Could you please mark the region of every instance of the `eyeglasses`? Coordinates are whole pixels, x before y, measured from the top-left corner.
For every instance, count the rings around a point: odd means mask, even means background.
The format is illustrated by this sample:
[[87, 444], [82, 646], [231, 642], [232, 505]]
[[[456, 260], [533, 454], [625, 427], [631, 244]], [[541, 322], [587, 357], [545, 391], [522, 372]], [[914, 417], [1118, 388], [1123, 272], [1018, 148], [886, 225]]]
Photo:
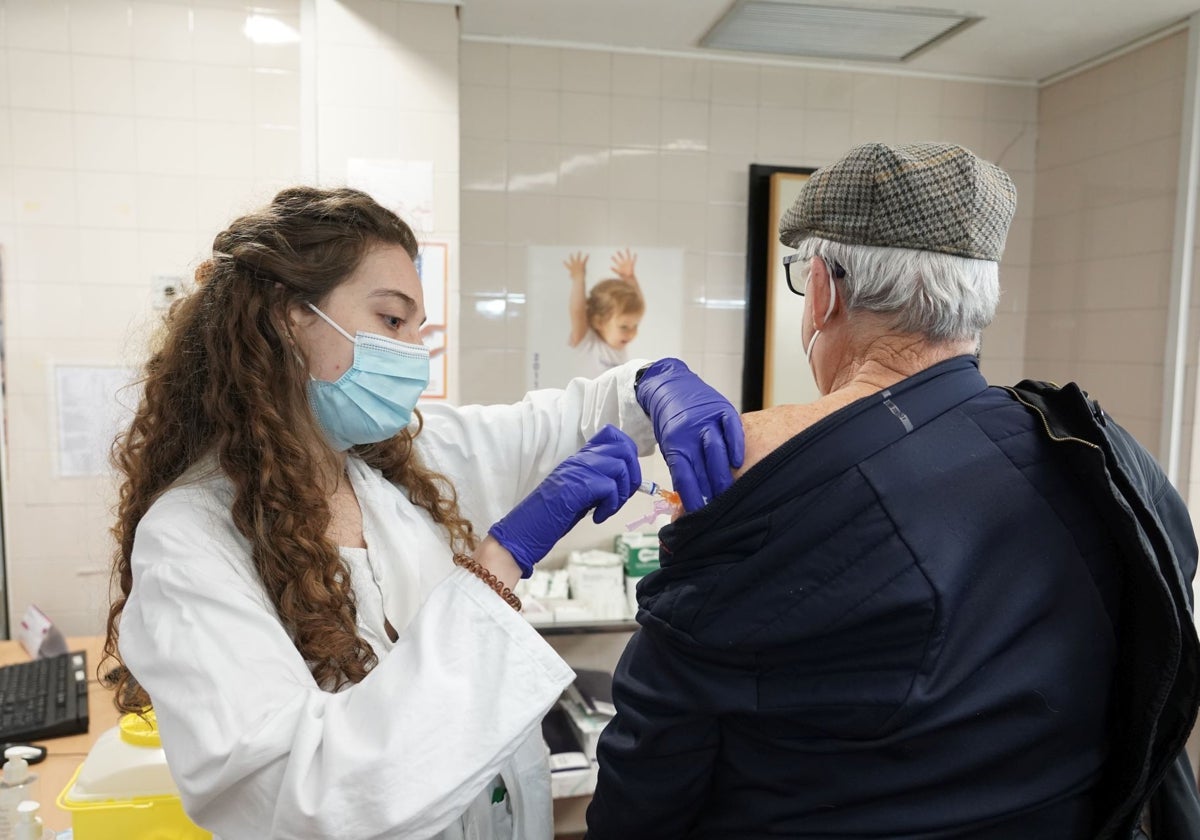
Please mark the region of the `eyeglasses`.
[[[789, 289], [798, 296], [804, 296], [807, 277], [804, 278], [804, 283], [798, 288], [793, 282], [790, 272], [791, 265], [809, 258], [802, 254], [796, 253], [783, 257], [783, 264], [785, 271], [785, 276]], [[847, 276], [846, 270], [835, 261], [831, 263], [823, 257], [821, 258], [826, 264], [827, 271], [835, 278], [842, 279]]]

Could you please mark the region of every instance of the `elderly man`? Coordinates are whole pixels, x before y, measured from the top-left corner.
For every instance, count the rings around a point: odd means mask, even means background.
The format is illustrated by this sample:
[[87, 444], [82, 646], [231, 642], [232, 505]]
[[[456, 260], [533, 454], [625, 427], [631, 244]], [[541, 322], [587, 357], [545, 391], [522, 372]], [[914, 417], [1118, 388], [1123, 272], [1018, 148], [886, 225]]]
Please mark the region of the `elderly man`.
[[589, 840], [649, 838], [970, 838], [974, 840], [1130, 838], [1142, 820], [1154, 820], [1154, 837], [1200, 837], [1194, 783], [1181, 749], [1198, 707], [1197, 646], [1188, 597], [1198, 551], [1184, 504], [1147, 453], [1078, 389], [1025, 382], [1011, 390], [987, 386], [974, 356], [998, 301], [998, 267], [1017, 196], [1008, 175], [959, 146], [936, 144], [889, 147], [871, 143], [814, 174], [780, 224], [790, 289], [806, 299], [799, 329], [821, 399], [745, 415], [746, 463], [734, 487], [662, 531], [662, 568], [639, 586], [640, 629], [621, 658], [613, 690], [618, 713], [600, 740], [600, 778], [588, 814]]

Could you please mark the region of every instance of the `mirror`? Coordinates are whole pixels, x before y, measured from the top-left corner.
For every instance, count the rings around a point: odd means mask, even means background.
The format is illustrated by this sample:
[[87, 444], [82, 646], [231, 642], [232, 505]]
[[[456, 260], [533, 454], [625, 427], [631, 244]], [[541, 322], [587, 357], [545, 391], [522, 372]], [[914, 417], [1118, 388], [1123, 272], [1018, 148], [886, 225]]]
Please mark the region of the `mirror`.
[[792, 251], [778, 241], [779, 218], [791, 205], [814, 169], [755, 164], [750, 167], [746, 285], [746, 323], [742, 411], [753, 411], [779, 404], [811, 402], [819, 396], [805, 357], [799, 329], [804, 308], [803, 298], [791, 293], [786, 284], [781, 258]]

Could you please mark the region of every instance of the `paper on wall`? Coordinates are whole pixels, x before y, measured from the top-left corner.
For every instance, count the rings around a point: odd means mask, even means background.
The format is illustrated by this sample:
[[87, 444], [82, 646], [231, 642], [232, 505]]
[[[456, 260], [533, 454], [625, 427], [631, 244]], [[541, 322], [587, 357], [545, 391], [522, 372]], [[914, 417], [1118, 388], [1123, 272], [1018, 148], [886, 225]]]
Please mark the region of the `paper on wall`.
[[61, 477], [74, 477], [100, 475], [106, 473], [111, 446], [118, 432], [129, 424], [139, 395], [127, 387], [135, 380], [136, 373], [128, 368], [116, 366], [71, 366], [59, 365], [54, 368], [58, 435], [58, 470]]

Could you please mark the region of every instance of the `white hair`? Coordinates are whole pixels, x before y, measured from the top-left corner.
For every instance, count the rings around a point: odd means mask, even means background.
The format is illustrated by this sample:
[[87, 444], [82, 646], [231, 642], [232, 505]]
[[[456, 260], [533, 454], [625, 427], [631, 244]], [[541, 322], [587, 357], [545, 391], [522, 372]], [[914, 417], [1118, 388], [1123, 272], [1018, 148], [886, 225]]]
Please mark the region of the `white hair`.
[[799, 244], [798, 251], [807, 258], [819, 256], [844, 268], [847, 276], [837, 280], [838, 290], [848, 310], [862, 310], [890, 317], [889, 328], [907, 334], [918, 334], [932, 342], [978, 340], [982, 331], [993, 319], [999, 299], [998, 266], [996, 262], [922, 250], [846, 244], [810, 236]]

